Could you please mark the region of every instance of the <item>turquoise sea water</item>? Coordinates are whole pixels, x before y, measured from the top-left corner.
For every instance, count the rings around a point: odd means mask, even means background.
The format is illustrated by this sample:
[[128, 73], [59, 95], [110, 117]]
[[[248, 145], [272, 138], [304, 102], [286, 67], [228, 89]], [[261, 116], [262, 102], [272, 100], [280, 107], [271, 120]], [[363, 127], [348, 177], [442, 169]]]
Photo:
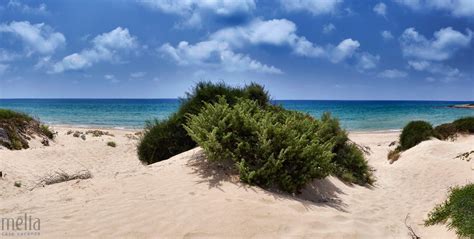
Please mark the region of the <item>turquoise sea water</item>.
[[[159, 119], [164, 119], [179, 107], [179, 100], [175, 99], [0, 99], [0, 108], [7, 108], [28, 113], [39, 118], [44, 122], [51, 124], [63, 124], [85, 126], [129, 128], [142, 128], [146, 120]], [[435, 125], [448, 122], [463, 116], [474, 116], [474, 109], [460, 109], [448, 108], [447, 106], [455, 104], [474, 103], [469, 102], [427, 101], [330, 101], [308, 100], [278, 100], [274, 103], [283, 105], [285, 108], [305, 112], [317, 117], [328, 111], [338, 118], [345, 129], [362, 131], [367, 130], [389, 130], [402, 128], [410, 120], [426, 120]]]

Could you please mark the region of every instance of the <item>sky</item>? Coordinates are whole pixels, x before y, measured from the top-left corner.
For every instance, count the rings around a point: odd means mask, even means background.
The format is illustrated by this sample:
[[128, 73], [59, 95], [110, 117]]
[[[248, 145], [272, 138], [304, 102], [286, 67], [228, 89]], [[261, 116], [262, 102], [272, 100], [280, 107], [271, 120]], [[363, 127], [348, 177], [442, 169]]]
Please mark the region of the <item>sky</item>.
[[174, 98], [182, 96], [198, 81], [226, 82], [231, 85], [240, 86], [254, 82], [264, 85], [274, 99], [373, 100], [474, 100], [474, 0], [383, 0], [379, 1], [321, 0], [74, 0], [54, 1], [0, 0], [0, 98]]

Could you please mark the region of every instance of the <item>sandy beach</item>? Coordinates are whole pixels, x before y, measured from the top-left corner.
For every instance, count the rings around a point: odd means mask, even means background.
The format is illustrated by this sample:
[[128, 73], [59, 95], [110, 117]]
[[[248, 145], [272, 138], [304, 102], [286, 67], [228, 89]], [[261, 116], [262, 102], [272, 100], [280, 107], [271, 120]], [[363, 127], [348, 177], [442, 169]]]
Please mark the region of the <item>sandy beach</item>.
[[[474, 160], [462, 160], [454, 157], [460, 154], [474, 149], [474, 136], [459, 137], [455, 142], [434, 140], [426, 141], [405, 152], [397, 162], [390, 164], [386, 158], [391, 142], [397, 140], [399, 132], [355, 132], [350, 134], [351, 139], [361, 145], [370, 147], [369, 164], [375, 169], [376, 183], [372, 188], [347, 185], [333, 177], [323, 180], [316, 180], [296, 196], [268, 191], [239, 183], [235, 177], [219, 172], [201, 160], [203, 156], [201, 149], [196, 148], [167, 160], [146, 167], [137, 159], [135, 131], [111, 129], [107, 130], [114, 135], [97, 137], [87, 136], [86, 140], [66, 134], [71, 130], [87, 131], [87, 129], [56, 126], [57, 138], [48, 147], [33, 143], [30, 149], [18, 151], [0, 150], [1, 167], [4, 177], [0, 181], [1, 215], [15, 217], [26, 213], [41, 220], [40, 238], [75, 238], [79, 237], [104, 238], [278, 238], [409, 238], [408, 225], [421, 238], [456, 238], [455, 233], [442, 226], [424, 227], [423, 221], [434, 206], [446, 199], [447, 191], [450, 187], [474, 182]], [[76, 180], [43, 186], [38, 184], [41, 179], [56, 172], [75, 173], [85, 169], [91, 172], [92, 179]], [[105, 145], [109, 141], [117, 142], [115, 148]], [[13, 186], [16, 181], [21, 182], [21, 187]]]

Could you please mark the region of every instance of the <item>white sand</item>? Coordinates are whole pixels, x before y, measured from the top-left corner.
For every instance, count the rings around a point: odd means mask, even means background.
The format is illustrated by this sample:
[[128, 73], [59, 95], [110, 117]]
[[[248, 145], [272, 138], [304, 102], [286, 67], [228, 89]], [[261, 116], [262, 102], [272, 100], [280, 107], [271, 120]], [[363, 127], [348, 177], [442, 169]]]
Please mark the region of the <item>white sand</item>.
[[[376, 170], [377, 183], [373, 188], [346, 185], [335, 178], [316, 181], [297, 197], [269, 192], [256, 187], [246, 186], [222, 173], [217, 173], [205, 163], [199, 160], [202, 156], [201, 150], [195, 149], [151, 166], [143, 166], [137, 159], [135, 146], [138, 140], [128, 139], [125, 135], [133, 132], [122, 130], [108, 130], [116, 136], [88, 137], [85, 141], [65, 134], [69, 128], [55, 127], [59, 132], [56, 142], [47, 148], [36, 143], [32, 149], [17, 151], [0, 150], [0, 170], [7, 174], [0, 182], [0, 217], [16, 217], [25, 213], [41, 219], [41, 237], [50, 238], [227, 238], [286, 238], [290, 237], [321, 238], [410, 238], [404, 219], [409, 215], [407, 222], [421, 238], [456, 238], [455, 234], [444, 226], [423, 227], [423, 221], [430, 210], [445, 199], [449, 187], [474, 182], [474, 159], [469, 162], [453, 158], [460, 154], [474, 149], [474, 136], [462, 137], [455, 142], [433, 140], [427, 141], [403, 153], [400, 160], [390, 165], [386, 158], [390, 143], [397, 139], [398, 133], [354, 133], [350, 135], [351, 139], [372, 149], [372, 153], [368, 158], [369, 162]], [[72, 173], [88, 168], [93, 175], [92, 179], [71, 181], [32, 189], [43, 176], [61, 170]], [[116, 148], [106, 146], [106, 141], [116, 141]], [[22, 181], [22, 188], [13, 187], [14, 181]]]

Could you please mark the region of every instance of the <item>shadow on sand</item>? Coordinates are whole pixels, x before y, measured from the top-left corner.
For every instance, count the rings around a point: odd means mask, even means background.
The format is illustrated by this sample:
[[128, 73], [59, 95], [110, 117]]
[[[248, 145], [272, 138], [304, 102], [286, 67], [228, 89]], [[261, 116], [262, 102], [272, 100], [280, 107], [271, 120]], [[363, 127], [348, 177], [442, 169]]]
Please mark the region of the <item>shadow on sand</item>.
[[222, 164], [208, 162], [202, 150], [197, 150], [192, 156], [187, 164], [192, 170], [192, 174], [198, 175], [200, 179], [196, 183], [200, 184], [207, 183], [210, 188], [215, 188], [224, 192], [223, 185], [224, 182], [233, 184], [247, 191], [259, 192], [259, 191], [271, 196], [276, 200], [290, 200], [299, 202], [308, 210], [315, 206], [318, 207], [330, 207], [345, 212], [347, 205], [340, 199], [341, 195], [346, 195], [345, 191], [351, 187], [357, 187], [355, 186], [342, 183], [335, 184], [337, 178], [314, 180], [310, 183], [298, 194], [291, 194], [275, 190], [268, 190], [255, 186], [251, 186], [244, 184], [239, 181], [238, 173], [236, 171], [229, 169], [230, 163]]

